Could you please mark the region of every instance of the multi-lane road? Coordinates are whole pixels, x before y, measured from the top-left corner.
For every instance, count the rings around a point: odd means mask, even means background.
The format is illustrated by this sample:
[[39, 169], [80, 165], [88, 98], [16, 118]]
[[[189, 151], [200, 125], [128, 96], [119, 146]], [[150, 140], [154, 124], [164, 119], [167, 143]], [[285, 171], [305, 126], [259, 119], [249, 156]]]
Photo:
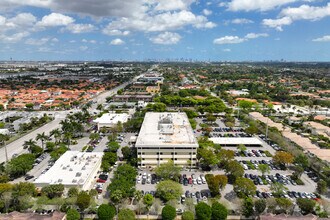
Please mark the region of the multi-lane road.
[[[33, 131], [14, 141], [6, 146], [7, 150], [8, 159], [10, 160], [14, 154], [19, 155], [27, 152], [27, 150], [23, 149], [23, 145], [25, 141], [36, 138], [37, 134], [44, 132], [48, 135], [51, 130], [55, 129], [60, 127], [60, 121], [64, 119], [66, 115], [73, 111], [78, 111], [75, 109], [73, 110], [63, 111], [59, 111], [54, 114], [56, 118], [52, 121]], [[96, 104], [93, 104], [90, 110], [90, 111], [94, 112], [98, 104], [101, 104], [106, 102], [106, 98], [117, 93], [118, 90], [122, 89], [130, 83], [133, 81], [129, 81], [116, 87], [111, 90], [104, 92], [97, 96], [91, 100]], [[0, 163], [5, 162], [6, 160], [6, 156], [5, 147], [1, 147], [3, 148], [0, 148]], [[137, 78], [136, 76], [133, 80], [135, 81]]]

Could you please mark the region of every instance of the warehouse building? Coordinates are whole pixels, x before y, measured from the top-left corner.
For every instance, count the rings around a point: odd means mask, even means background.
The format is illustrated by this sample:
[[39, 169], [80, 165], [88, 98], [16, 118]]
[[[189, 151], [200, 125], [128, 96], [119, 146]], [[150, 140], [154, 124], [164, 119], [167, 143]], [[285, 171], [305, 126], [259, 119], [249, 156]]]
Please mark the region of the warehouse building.
[[117, 114], [113, 113], [107, 113], [105, 114], [104, 114], [100, 117], [94, 120], [93, 122], [97, 124], [98, 128], [98, 130], [103, 127], [105, 127], [109, 128], [113, 127], [118, 124], [118, 122], [124, 123], [128, 121], [129, 117], [130, 116], [126, 113]]
[[158, 166], [159, 164], [168, 162], [168, 160], [173, 160], [176, 165], [187, 166], [190, 162], [192, 167], [196, 165], [196, 156], [198, 144], [188, 119], [185, 113], [160, 113], [148, 112], [145, 116], [140, 132], [135, 145], [137, 149], [140, 167], [151, 167]]
[[49, 185], [58, 184], [63, 184], [67, 188], [72, 187], [76, 187], [82, 190], [90, 190], [93, 186], [93, 181], [95, 176], [97, 176], [97, 173], [100, 169], [103, 153], [104, 152], [90, 152], [70, 151], [66, 151], [46, 173], [42, 174], [36, 179], [34, 183], [37, 187], [41, 187]]

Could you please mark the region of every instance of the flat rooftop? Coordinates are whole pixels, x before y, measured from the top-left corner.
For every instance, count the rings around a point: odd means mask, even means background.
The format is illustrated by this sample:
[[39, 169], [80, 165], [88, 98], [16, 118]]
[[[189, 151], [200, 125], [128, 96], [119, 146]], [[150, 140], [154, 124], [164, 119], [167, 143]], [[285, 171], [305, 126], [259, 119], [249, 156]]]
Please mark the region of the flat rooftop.
[[136, 147], [144, 146], [163, 147], [169, 146], [172, 147], [198, 147], [198, 143], [195, 137], [192, 129], [188, 119], [186, 113], [182, 113], [162, 112], [164, 113], [147, 112], [145, 116], [138, 138], [137, 137]]
[[72, 185], [83, 186], [88, 178], [102, 160], [103, 152], [90, 152], [70, 151], [66, 151], [56, 162], [45, 174], [41, 174], [34, 182], [36, 184], [55, 184]]
[[105, 113], [100, 117], [94, 120], [93, 122], [95, 123], [106, 124], [104, 123], [111, 124], [117, 124], [119, 121], [123, 123], [127, 121], [129, 116], [128, 114], [124, 113], [119, 114], [109, 113]]
[[258, 145], [262, 146], [262, 142], [257, 138], [253, 137], [221, 137], [217, 138], [210, 138], [208, 139], [212, 141], [216, 144], [225, 145], [241, 145], [239, 144], [248, 145]]

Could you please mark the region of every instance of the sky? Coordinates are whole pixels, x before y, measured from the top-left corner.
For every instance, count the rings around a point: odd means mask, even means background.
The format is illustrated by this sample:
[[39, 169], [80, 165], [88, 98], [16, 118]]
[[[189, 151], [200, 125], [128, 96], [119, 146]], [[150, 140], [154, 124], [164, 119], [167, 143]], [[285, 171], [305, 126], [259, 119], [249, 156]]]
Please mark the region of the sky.
[[214, 0], [207, 1], [199, 0], [0, 0], [0, 60], [72, 60], [83, 61], [112, 60], [143, 61], [149, 59], [169, 60], [180, 59], [187, 59], [203, 61], [267, 61], [271, 60], [300, 61], [330, 61], [330, 1], [320, 0]]

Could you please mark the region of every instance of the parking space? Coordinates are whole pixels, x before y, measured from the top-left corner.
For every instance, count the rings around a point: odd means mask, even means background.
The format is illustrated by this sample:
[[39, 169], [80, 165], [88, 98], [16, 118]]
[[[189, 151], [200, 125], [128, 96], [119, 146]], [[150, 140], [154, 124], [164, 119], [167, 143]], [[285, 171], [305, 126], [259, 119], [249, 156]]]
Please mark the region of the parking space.
[[[183, 203], [185, 198], [193, 198], [195, 203], [202, 200], [206, 200], [210, 197], [210, 193], [205, 178], [205, 174], [201, 172], [196, 172], [182, 171], [181, 174], [180, 181], [179, 181], [182, 186], [184, 194], [184, 197], [182, 197]], [[160, 181], [154, 173], [146, 171], [140, 171], [136, 183], [136, 189], [142, 191], [144, 195], [149, 193], [154, 195], [156, 191], [156, 184]]]

